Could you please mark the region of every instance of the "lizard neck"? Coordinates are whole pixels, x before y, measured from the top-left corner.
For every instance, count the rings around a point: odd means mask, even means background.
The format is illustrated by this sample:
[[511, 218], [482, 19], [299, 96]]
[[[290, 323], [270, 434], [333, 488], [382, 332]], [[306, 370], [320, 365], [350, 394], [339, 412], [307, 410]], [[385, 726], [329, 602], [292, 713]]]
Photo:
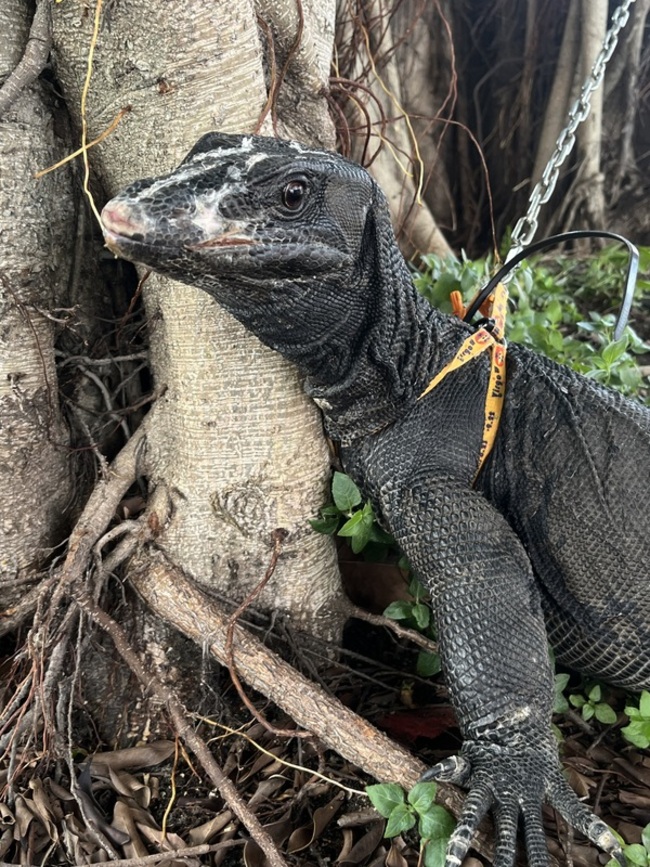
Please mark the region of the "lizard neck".
[[357, 341], [343, 369], [331, 369], [340, 358], [309, 366], [305, 388], [324, 413], [328, 435], [346, 445], [358, 438], [377, 432], [407, 414], [436, 372], [444, 366], [465, 338], [468, 329], [459, 320], [441, 313], [430, 305], [415, 289], [406, 265], [402, 262], [399, 270], [384, 271], [379, 282], [369, 287], [368, 291], [376, 300], [372, 314], [357, 335]]

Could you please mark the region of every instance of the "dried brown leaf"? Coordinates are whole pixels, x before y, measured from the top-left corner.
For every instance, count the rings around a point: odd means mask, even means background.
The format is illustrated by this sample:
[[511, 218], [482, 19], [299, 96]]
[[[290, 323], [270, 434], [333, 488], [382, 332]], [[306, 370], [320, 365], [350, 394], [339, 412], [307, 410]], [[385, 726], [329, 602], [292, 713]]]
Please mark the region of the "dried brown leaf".
[[0, 802], [0, 829], [5, 828], [12, 826], [15, 822], [15, 818], [14, 814], [6, 804]]
[[102, 772], [98, 766], [102, 766], [106, 769], [111, 768], [116, 771], [128, 768], [143, 768], [157, 765], [169, 758], [175, 751], [174, 741], [162, 740], [153, 743], [140, 746], [107, 752], [96, 753], [91, 759], [91, 768], [93, 775]]
[[0, 859], [4, 859], [5, 856], [14, 842], [13, 837], [13, 830], [11, 827], [7, 827], [0, 835]]
[[373, 853], [383, 838], [384, 828], [385, 824], [383, 820], [370, 824], [368, 830], [352, 848], [344, 858], [335, 862], [342, 867], [348, 867], [348, 865], [357, 865], [361, 863]]
[[[138, 825], [138, 828], [144, 838], [157, 847], [159, 851], [166, 852], [171, 851], [181, 853], [183, 849], [188, 848], [186, 842], [178, 835], [174, 833], [169, 833], [164, 834], [161, 830], [145, 825]], [[197, 858], [180, 858], [165, 862], [165, 867], [200, 867], [200, 860]]]
[[27, 838], [29, 827], [34, 818], [34, 812], [29, 808], [33, 803], [30, 799], [26, 799], [24, 796], [20, 794], [16, 796], [14, 808], [15, 821], [14, 828], [14, 839], [21, 842]]
[[43, 782], [38, 778], [32, 778], [29, 782], [29, 787], [34, 793], [33, 808], [37, 817], [45, 829], [49, 837], [52, 842], [58, 843], [59, 837], [57, 826], [55, 823], [56, 817], [55, 812], [48, 796], [44, 789]]
[[402, 850], [404, 849], [404, 843], [400, 838], [396, 838], [391, 841], [391, 845], [385, 861], [386, 867], [408, 867], [408, 863], [406, 859], [402, 854]]
[[115, 804], [113, 814], [112, 826], [129, 837], [129, 841], [122, 846], [124, 856], [128, 858], [143, 857], [150, 854], [138, 831], [132, 812], [131, 806], [119, 797]]
[[196, 845], [212, 842], [217, 835], [232, 821], [233, 815], [231, 811], [225, 810], [210, 820], [190, 830], [188, 834], [189, 840], [191, 845]]
[[249, 809], [255, 809], [262, 803], [267, 800], [279, 790], [286, 785], [286, 779], [279, 777], [275, 777], [277, 778], [265, 780], [259, 783], [258, 787], [249, 800], [248, 805]]
[[613, 765], [622, 772], [625, 777], [636, 783], [640, 783], [650, 789], [650, 767], [646, 767], [643, 762], [635, 764], [622, 757], [619, 757], [614, 760]]
[[119, 772], [109, 767], [108, 771], [110, 782], [117, 793], [126, 797], [130, 797], [139, 805], [145, 809], [149, 806], [151, 799], [151, 791], [149, 787], [135, 777], [124, 772]]
[[621, 803], [626, 804], [646, 810], [650, 810], [650, 792], [646, 792], [639, 790], [619, 790], [619, 799]]
[[328, 804], [315, 810], [310, 822], [298, 828], [291, 833], [287, 848], [288, 853], [293, 853], [301, 851], [310, 846], [323, 832], [332, 820], [340, 808], [345, 799], [345, 793], [339, 792]]

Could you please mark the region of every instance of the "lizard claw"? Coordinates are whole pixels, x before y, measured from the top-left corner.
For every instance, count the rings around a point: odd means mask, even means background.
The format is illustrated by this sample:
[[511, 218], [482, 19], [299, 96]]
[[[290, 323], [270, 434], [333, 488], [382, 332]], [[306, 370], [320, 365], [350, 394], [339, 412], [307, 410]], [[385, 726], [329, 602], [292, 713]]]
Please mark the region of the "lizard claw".
[[547, 801], [574, 827], [625, 867], [625, 858], [613, 832], [581, 802], [565, 780], [553, 754], [543, 749], [514, 749], [497, 745], [466, 741], [460, 755], [442, 761], [424, 774], [422, 780], [444, 780], [462, 785], [469, 789], [457, 826], [448, 843], [445, 867], [459, 867], [466, 856], [477, 828], [488, 811], [492, 810], [495, 827], [495, 846], [494, 867], [512, 867], [515, 861], [518, 828], [523, 829], [527, 857], [530, 867], [548, 867], [549, 857], [542, 821], [542, 803]]

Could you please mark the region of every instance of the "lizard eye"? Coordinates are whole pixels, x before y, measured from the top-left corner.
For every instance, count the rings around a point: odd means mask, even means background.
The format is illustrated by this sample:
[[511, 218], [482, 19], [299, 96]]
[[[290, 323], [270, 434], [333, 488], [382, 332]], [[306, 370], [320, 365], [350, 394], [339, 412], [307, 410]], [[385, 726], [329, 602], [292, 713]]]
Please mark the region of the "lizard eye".
[[292, 180], [287, 183], [283, 189], [282, 198], [283, 204], [287, 209], [295, 212], [300, 209], [305, 199], [307, 190], [307, 183], [303, 180]]

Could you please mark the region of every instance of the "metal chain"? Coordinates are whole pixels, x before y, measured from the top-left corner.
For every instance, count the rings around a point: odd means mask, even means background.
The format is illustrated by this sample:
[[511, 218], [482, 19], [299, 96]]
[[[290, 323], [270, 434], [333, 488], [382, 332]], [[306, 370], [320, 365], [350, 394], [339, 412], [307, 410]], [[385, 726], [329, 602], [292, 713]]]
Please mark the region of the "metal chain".
[[558, 137], [554, 151], [546, 166], [541, 179], [536, 185], [531, 194], [527, 214], [517, 222], [511, 237], [511, 245], [506, 261], [514, 257], [524, 247], [530, 244], [537, 231], [541, 206], [547, 202], [553, 193], [559, 176], [560, 168], [573, 149], [576, 139], [575, 133], [578, 127], [587, 117], [591, 108], [591, 95], [602, 83], [607, 64], [617, 45], [620, 32], [628, 21], [630, 7], [636, 0], [624, 0], [613, 14], [611, 26], [605, 37], [602, 47], [582, 88], [580, 95], [569, 112], [566, 125]]

